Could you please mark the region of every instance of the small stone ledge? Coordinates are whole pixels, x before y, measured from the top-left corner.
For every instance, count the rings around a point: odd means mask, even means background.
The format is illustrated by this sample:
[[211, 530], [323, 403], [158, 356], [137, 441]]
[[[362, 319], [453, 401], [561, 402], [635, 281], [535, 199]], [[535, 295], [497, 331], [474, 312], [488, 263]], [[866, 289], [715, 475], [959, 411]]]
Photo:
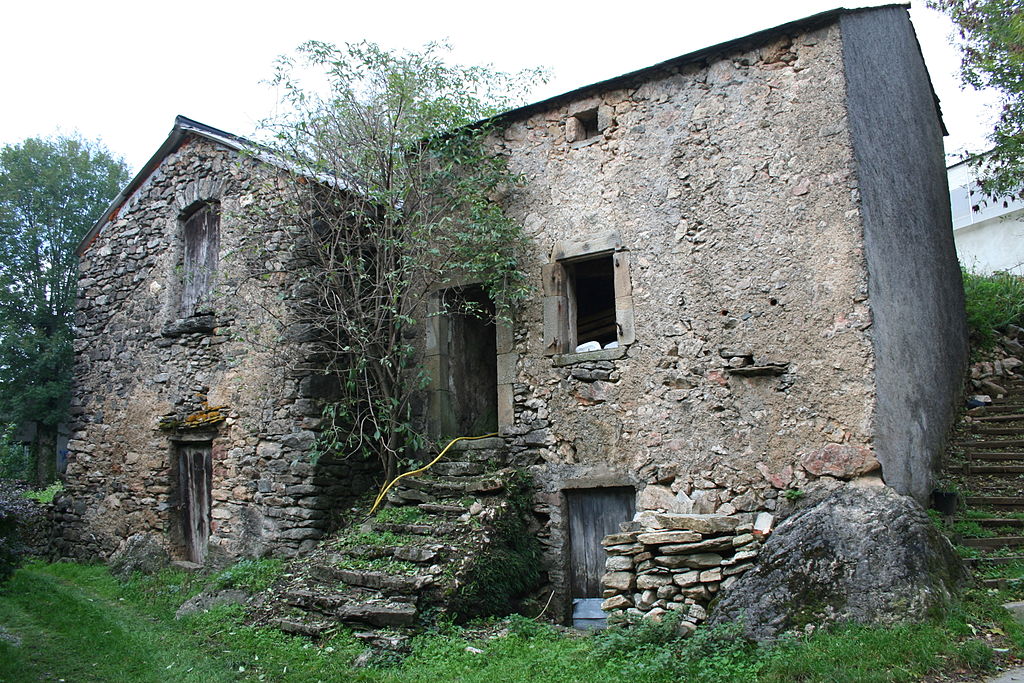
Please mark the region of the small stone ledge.
[[751, 377], [774, 376], [779, 376], [789, 371], [789, 363], [776, 363], [772, 362], [758, 365], [751, 365], [739, 367], [730, 367], [725, 369], [729, 374], [734, 376]]
[[564, 367], [574, 365], [579, 363], [608, 360], [608, 361], [621, 359], [626, 357], [628, 347], [621, 346], [616, 348], [577, 353], [555, 354], [552, 358], [554, 367]]
[[166, 337], [177, 337], [185, 334], [194, 333], [212, 333], [217, 326], [215, 316], [209, 315], [199, 315], [176, 320], [164, 326], [161, 332], [161, 336]]

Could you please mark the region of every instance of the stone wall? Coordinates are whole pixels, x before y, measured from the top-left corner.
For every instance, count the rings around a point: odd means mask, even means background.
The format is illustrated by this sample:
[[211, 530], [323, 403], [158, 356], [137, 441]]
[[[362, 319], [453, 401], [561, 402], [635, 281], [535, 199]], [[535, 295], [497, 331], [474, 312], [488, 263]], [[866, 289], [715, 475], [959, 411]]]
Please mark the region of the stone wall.
[[[847, 127], [841, 34], [834, 24], [745, 46], [643, 74], [632, 83], [619, 81], [527, 108], [493, 143], [527, 182], [509, 198], [509, 207], [537, 245], [527, 266], [534, 282], [542, 283], [566, 243], [600, 242], [616, 257], [616, 316], [620, 326], [620, 347], [589, 353], [550, 354], [546, 345], [563, 330], [544, 327], [565, 298], [555, 287], [519, 312], [515, 341], [514, 425], [505, 431], [518, 462], [529, 468], [539, 489], [537, 501], [552, 584], [565, 587], [568, 570], [564, 489], [633, 485], [639, 510], [728, 514], [774, 510], [780, 491], [801, 487], [820, 474], [853, 477], [878, 468], [871, 453], [875, 403], [870, 305], [850, 136]], [[800, 464], [834, 450], [853, 464], [813, 473]], [[599, 133], [580, 141], [576, 113], [597, 110]]]
[[721, 590], [726, 590], [745, 572], [753, 567], [763, 538], [770, 529], [771, 516], [764, 512], [756, 529], [752, 515], [692, 515], [645, 512], [640, 514], [634, 530], [608, 536], [602, 542], [609, 556], [607, 560], [602, 608], [611, 614], [622, 614], [653, 619], [670, 612], [681, 612], [683, 627], [692, 630], [706, 619], [709, 605]]
[[[253, 224], [253, 210], [283, 196], [271, 168], [202, 137], [189, 135], [140, 186], [81, 256], [80, 292], [76, 311], [76, 358], [67, 489], [56, 515], [62, 524], [55, 551], [59, 556], [105, 558], [130, 534], [155, 533], [181, 557], [180, 500], [177, 476], [176, 443], [206, 441], [212, 444], [210, 557], [266, 554], [292, 555], [315, 544], [328, 526], [331, 512], [352, 494], [372, 487], [370, 466], [350, 461], [311, 463], [308, 456], [320, 423], [319, 397], [330, 391], [330, 380], [312, 373], [290, 318], [289, 298], [294, 292], [290, 235], [272, 224]], [[214, 289], [199, 314], [181, 316], [182, 258], [182, 215], [196, 202], [219, 201], [221, 215], [219, 265]], [[251, 263], [253, 253], [260, 253], [261, 263]], [[261, 249], [248, 248], [254, 239]]]

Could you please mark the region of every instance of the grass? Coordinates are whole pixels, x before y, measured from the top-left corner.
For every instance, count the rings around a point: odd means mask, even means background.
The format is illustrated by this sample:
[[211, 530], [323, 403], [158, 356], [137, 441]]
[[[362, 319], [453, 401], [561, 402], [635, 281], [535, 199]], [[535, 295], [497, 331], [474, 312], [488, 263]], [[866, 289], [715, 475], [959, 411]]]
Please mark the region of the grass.
[[411, 506], [383, 508], [376, 513], [376, 520], [380, 522], [399, 524], [415, 524], [422, 523], [426, 517], [422, 511], [415, 507]]
[[[123, 581], [112, 578], [103, 567], [68, 564], [32, 564], [20, 570], [0, 594], [0, 681], [70, 680], [79, 681], [369, 681], [382, 683], [455, 681], [466, 682], [519, 681], [545, 683], [596, 681], [727, 683], [733, 681], [913, 681], [930, 674], [979, 674], [993, 668], [995, 644], [1020, 654], [1024, 636], [989, 592], [976, 591], [942, 623], [903, 625], [883, 629], [848, 625], [780, 641], [769, 648], [739, 638], [739, 625], [699, 629], [691, 638], [680, 638], [673, 621], [612, 628], [600, 634], [580, 635], [518, 617], [460, 627], [442, 625], [413, 639], [412, 654], [400, 661], [385, 656], [366, 669], [352, 668], [362, 646], [348, 630], [340, 629], [316, 642], [247, 623], [242, 606], [222, 606], [175, 621], [175, 606], [205, 586], [223, 580], [223, 574], [202, 577], [174, 571]], [[262, 575], [250, 567], [235, 571], [235, 576]]]
[[1009, 323], [1024, 327], [1024, 279], [1005, 272], [998, 272], [991, 275], [982, 275], [962, 269], [967, 318], [972, 351], [983, 351], [992, 347], [997, 340], [996, 331], [1005, 328]]

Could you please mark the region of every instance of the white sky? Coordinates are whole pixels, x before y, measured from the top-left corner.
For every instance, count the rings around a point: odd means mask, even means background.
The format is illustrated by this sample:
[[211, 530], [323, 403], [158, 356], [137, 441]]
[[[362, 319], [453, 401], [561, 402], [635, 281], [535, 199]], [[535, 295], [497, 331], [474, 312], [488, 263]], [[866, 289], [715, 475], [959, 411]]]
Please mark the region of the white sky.
[[[161, 145], [178, 113], [240, 135], [251, 135], [257, 121], [272, 111], [275, 95], [262, 81], [270, 76], [273, 59], [311, 38], [340, 43], [367, 39], [392, 48], [418, 48], [427, 41], [447, 39], [454, 47], [453, 62], [490, 65], [508, 71], [537, 66], [549, 68], [553, 79], [530, 99], [541, 99], [659, 62], [704, 47], [835, 7], [838, 0], [696, 0], [564, 3], [404, 0], [275, 0], [177, 0], [173, 2], [138, 0], [32, 0], [7, 3], [2, 12], [6, 31], [0, 45], [0, 88], [7, 100], [0, 118], [0, 144], [14, 143], [31, 136], [78, 132], [89, 138], [99, 138], [137, 170]], [[915, 0], [912, 15], [950, 133], [946, 151], [983, 150], [996, 98], [959, 88], [957, 51], [949, 43], [951, 23]], [[863, 0], [848, 6], [885, 3]]]

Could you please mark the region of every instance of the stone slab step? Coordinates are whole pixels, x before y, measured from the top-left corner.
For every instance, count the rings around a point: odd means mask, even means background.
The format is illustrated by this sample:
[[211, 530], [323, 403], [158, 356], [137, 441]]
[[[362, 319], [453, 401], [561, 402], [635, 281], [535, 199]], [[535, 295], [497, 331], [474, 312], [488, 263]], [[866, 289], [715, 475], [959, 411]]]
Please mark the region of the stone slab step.
[[282, 598], [287, 604], [307, 610], [315, 610], [324, 613], [331, 613], [350, 600], [350, 596], [337, 592], [319, 589], [315, 590], [307, 589], [292, 589], [283, 593]]
[[1006, 413], [1008, 414], [985, 415], [974, 418], [974, 422], [992, 423], [1024, 421], [1024, 413]]
[[486, 467], [483, 463], [459, 461], [446, 462], [442, 461], [437, 463], [428, 471], [434, 475], [443, 476], [452, 476], [461, 477], [482, 475], [486, 471]]
[[982, 407], [974, 408], [968, 411], [968, 414], [973, 416], [980, 415], [987, 415], [1003, 413], [1024, 413], [1024, 404], [1018, 402], [1014, 403], [1009, 403], [1003, 402]]
[[432, 503], [420, 503], [417, 508], [427, 513], [433, 514], [450, 515], [458, 516], [469, 512], [469, 508], [459, 505]]
[[460, 441], [453, 445], [449, 452], [489, 450], [501, 450], [505, 448], [505, 440], [501, 437], [490, 437], [490, 438]]
[[419, 575], [411, 576], [390, 574], [386, 572], [339, 569], [331, 567], [319, 567], [322, 572], [321, 576], [329, 575], [335, 580], [345, 584], [378, 590], [385, 593], [396, 593], [411, 594], [416, 592], [425, 586], [433, 583], [433, 577], [428, 575]]
[[437, 560], [439, 552], [444, 546], [437, 545], [425, 546], [398, 546], [384, 545], [378, 546], [360, 545], [346, 548], [343, 554], [332, 556], [332, 560], [336, 562], [346, 556], [361, 559], [369, 559], [392, 558], [417, 563], [425, 563]]
[[1024, 439], [1006, 439], [1004, 440], [989, 440], [967, 441], [960, 441], [959, 445], [966, 449], [991, 449], [1014, 448], [1019, 448], [1024, 447]]
[[1001, 577], [999, 578], [992, 578], [980, 579], [979, 583], [986, 588], [1005, 589], [1009, 587], [1019, 585], [1024, 579], [1020, 578], [1015, 578]]
[[271, 624], [283, 632], [298, 635], [314, 638], [318, 637], [334, 625], [332, 622], [319, 620], [310, 620], [298, 618], [278, 618], [271, 621]]
[[963, 472], [966, 474], [1024, 474], [1024, 465], [977, 465], [968, 463], [963, 466]]
[[965, 456], [972, 460], [1001, 461], [999, 460], [1024, 460], [1024, 452], [998, 451], [965, 451]]
[[1008, 564], [1018, 562], [1024, 562], [1024, 555], [1016, 555], [1012, 556], [985, 557], [971, 558], [963, 558], [963, 562], [968, 566], [983, 565], [993, 565]]
[[981, 425], [983, 426], [972, 426], [971, 431], [972, 433], [984, 435], [994, 435], [1015, 436], [1024, 435], [1024, 428], [1018, 427], [994, 427]]
[[993, 507], [1005, 509], [1024, 509], [1024, 497], [1016, 496], [968, 496], [965, 501], [968, 506], [985, 507]]
[[369, 524], [371, 529], [377, 531], [389, 531], [393, 533], [437, 537], [450, 535], [465, 527], [451, 522], [440, 522], [429, 524], [405, 524], [373, 521]]
[[417, 610], [414, 604], [405, 602], [385, 601], [366, 601], [368, 602], [346, 604], [338, 609], [335, 615], [338, 620], [351, 623], [358, 623], [381, 627], [392, 626], [406, 626], [414, 623], [417, 616]]
[[960, 538], [960, 544], [968, 547], [986, 549], [1006, 548], [1015, 547], [1024, 547], [1024, 536], [1006, 536], [1002, 537], [982, 538]]
[[976, 523], [984, 527], [1020, 527], [1024, 528], [1024, 519], [1012, 518], [994, 517], [992, 518], [987, 518], [964, 520]]
[[405, 495], [403, 489], [414, 489], [439, 496], [446, 495], [458, 495], [482, 493], [497, 493], [504, 490], [504, 483], [499, 477], [492, 477], [477, 479], [450, 477], [421, 478], [407, 477], [397, 485], [399, 495]]

